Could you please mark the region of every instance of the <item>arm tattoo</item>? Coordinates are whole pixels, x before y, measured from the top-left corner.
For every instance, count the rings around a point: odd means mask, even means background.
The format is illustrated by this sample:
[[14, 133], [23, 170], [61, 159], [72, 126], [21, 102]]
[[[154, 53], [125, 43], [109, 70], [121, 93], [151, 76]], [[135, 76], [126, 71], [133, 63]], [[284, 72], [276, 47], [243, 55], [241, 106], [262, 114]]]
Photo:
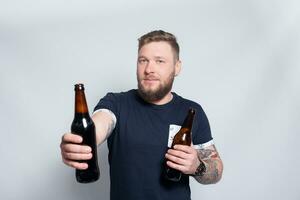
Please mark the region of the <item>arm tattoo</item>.
[[197, 150], [198, 152], [198, 157], [200, 161], [204, 162], [206, 169], [205, 173], [201, 176], [194, 176], [196, 180], [200, 183], [205, 184], [212, 184], [218, 182], [221, 178], [223, 169], [223, 165], [221, 160], [216, 149], [214, 145], [205, 148]]

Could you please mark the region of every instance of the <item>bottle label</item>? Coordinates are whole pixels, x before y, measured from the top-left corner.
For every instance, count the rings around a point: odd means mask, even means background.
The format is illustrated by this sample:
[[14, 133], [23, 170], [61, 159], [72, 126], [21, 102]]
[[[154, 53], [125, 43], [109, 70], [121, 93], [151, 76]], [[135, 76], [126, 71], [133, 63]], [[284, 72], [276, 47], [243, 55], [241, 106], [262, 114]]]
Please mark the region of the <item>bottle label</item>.
[[168, 143], [168, 147], [171, 148], [171, 147], [173, 140], [174, 137], [179, 130], [180, 130], [181, 126], [173, 124], [170, 124], [169, 129]]

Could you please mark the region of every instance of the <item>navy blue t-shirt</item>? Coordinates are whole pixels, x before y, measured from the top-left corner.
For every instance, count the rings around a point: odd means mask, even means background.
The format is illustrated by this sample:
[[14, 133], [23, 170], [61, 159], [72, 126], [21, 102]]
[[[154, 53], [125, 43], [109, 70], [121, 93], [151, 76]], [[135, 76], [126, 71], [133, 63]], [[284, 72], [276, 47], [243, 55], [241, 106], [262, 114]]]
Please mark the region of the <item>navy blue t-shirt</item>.
[[111, 111], [115, 114], [117, 121], [114, 131], [112, 132], [107, 141], [109, 152], [108, 158], [110, 166], [111, 192], [110, 191], [111, 200], [190, 200], [189, 176], [184, 175], [179, 182], [171, 182], [163, 179], [162, 172], [165, 161], [165, 154], [168, 148], [168, 142], [171, 136], [170, 134], [174, 128], [179, 127], [183, 122], [187, 114], [190, 107], [196, 109], [192, 132], [192, 141], [194, 145], [206, 143], [212, 140], [210, 128], [207, 117], [199, 104], [181, 97], [173, 92], [173, 98], [169, 103], [162, 105], [156, 105], [145, 102], [139, 95], [136, 89], [131, 91], [118, 93], [109, 93], [103, 98], [99, 102], [94, 110], [103, 109], [107, 109]]

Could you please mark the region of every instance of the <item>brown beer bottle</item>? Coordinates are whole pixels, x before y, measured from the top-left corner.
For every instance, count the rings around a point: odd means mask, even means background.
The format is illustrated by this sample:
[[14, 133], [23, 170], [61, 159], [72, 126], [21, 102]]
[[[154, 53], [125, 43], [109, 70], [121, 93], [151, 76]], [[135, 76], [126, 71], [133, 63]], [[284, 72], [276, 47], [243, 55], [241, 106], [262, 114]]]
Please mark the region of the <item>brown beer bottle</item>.
[[[180, 130], [177, 132], [173, 139], [173, 141], [171, 147], [172, 148], [177, 144], [190, 146], [191, 144], [191, 133], [193, 121], [194, 120], [195, 110], [192, 108], [190, 108], [186, 117], [182, 125]], [[171, 181], [173, 181], [178, 182], [181, 178], [183, 173], [175, 169], [171, 168], [165, 163], [165, 178]]]
[[90, 146], [92, 150], [92, 159], [84, 161], [79, 161], [88, 163], [88, 168], [84, 170], [80, 170], [76, 169], [76, 180], [81, 183], [88, 183], [93, 182], [99, 179], [100, 173], [98, 165], [97, 154], [97, 150], [95, 130], [95, 126], [89, 114], [86, 100], [84, 90], [84, 84], [75, 84], [75, 113], [73, 121], [71, 127], [71, 132], [78, 135], [82, 136], [83, 140], [82, 144]]

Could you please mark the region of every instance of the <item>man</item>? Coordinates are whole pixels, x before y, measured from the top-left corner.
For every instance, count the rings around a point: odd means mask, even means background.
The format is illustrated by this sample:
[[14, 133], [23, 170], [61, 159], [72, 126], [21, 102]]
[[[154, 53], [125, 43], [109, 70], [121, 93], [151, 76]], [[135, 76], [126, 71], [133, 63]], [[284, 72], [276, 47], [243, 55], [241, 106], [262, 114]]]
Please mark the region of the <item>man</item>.
[[[162, 199], [181, 200], [190, 199], [189, 176], [193, 176], [199, 183], [206, 184], [216, 183], [222, 178], [223, 164], [213, 143], [209, 124], [206, 116], [200, 105], [192, 101], [185, 99], [171, 91], [174, 78], [179, 74], [181, 67], [181, 62], [179, 58], [179, 48], [175, 36], [163, 31], [154, 31], [142, 36], [139, 41], [137, 64], [137, 73], [138, 89], [119, 93], [109, 93], [101, 99], [95, 108], [92, 118], [96, 127], [97, 144], [100, 144], [107, 139], [109, 155], [111, 186], [111, 200], [127, 199], [134, 200], [158, 200]], [[77, 169], [86, 169], [88, 165], [77, 160], [86, 160], [91, 158], [91, 148], [80, 144], [83, 139], [79, 136], [67, 132], [62, 138], [61, 148], [63, 163]], [[190, 107], [193, 107], [196, 111], [192, 132], [192, 146], [177, 145], [172, 149], [168, 149], [168, 144], [172, 137], [172, 132], [181, 125]], [[184, 174], [179, 182], [172, 182], [163, 178], [162, 174], [165, 161], [169, 167], [179, 170]]]

